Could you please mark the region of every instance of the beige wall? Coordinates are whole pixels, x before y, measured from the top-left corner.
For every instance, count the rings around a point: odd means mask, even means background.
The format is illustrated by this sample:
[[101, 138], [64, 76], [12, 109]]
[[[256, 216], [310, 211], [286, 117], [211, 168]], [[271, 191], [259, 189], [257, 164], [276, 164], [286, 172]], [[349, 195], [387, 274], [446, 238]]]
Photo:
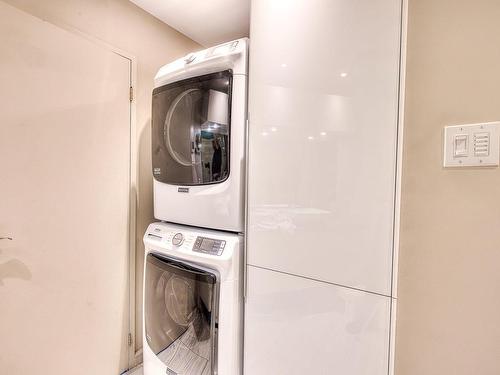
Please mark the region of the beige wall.
[[499, 168], [446, 170], [442, 168], [442, 128], [447, 125], [500, 120], [500, 2], [496, 0], [409, 0], [409, 15], [402, 201], [401, 246], [400, 250], [396, 353], [396, 375], [500, 375], [500, 172]]
[[[4, 0], [8, 3], [35, 16], [61, 26], [68, 26], [130, 53], [136, 57], [137, 65], [136, 110], [138, 174], [137, 237], [137, 277], [138, 281], [137, 298], [139, 303], [142, 297], [142, 275], [143, 255], [142, 236], [148, 224], [153, 221], [152, 204], [152, 186], [150, 140], [150, 126], [151, 94], [153, 87], [153, 77], [160, 66], [201, 47], [190, 39], [171, 28], [126, 0]], [[136, 314], [138, 346], [141, 346], [141, 315]]]

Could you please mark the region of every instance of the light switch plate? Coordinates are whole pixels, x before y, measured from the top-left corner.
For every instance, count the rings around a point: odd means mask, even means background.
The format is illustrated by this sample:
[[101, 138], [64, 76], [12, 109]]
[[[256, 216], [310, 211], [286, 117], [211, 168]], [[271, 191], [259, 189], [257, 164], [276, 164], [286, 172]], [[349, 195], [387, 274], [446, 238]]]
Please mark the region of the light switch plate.
[[499, 166], [499, 146], [500, 122], [490, 122], [488, 123], [469, 124], [450, 126], [445, 127], [444, 136], [444, 167], [466, 167]]

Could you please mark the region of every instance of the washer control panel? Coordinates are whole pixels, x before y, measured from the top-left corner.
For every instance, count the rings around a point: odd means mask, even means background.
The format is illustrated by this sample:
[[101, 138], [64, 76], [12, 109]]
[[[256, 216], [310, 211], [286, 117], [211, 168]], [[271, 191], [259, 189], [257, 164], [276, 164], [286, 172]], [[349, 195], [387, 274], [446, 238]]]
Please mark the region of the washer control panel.
[[222, 255], [226, 242], [227, 241], [214, 239], [203, 237], [198, 236], [193, 247], [193, 251], [218, 256]]

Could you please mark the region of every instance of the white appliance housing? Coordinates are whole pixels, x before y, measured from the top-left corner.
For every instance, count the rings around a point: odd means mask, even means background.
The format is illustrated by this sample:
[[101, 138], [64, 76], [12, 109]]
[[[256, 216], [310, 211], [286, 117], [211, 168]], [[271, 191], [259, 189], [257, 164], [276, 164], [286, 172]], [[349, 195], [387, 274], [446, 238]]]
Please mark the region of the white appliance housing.
[[[199, 374], [238, 375], [242, 373], [243, 309], [243, 235], [202, 229], [166, 223], [154, 223], [149, 225], [144, 237], [145, 253], [143, 324], [143, 349], [144, 375], [183, 374]], [[200, 288], [181, 281], [178, 275], [189, 273], [194, 268], [193, 275], [199, 281], [203, 272], [216, 276], [213, 292], [214, 307], [208, 309], [213, 320], [210, 338], [213, 346], [209, 363], [203, 371], [195, 370], [201, 360], [184, 346], [189, 346], [190, 340], [179, 339], [173, 340], [171, 336], [176, 330], [184, 336], [182, 321], [178, 324], [182, 319], [176, 311], [181, 311], [189, 298], [183, 291], [190, 289], [198, 294]], [[169, 282], [176, 279], [178, 292], [173, 304], [169, 305], [168, 294], [170, 290]], [[190, 360], [185, 361], [166, 351], [173, 349], [178, 351], [182, 350], [192, 356]], [[166, 349], [161, 346], [161, 353], [155, 353], [153, 349], [156, 334], [156, 341], [161, 343], [173, 341]], [[174, 269], [179, 269], [179, 274], [170, 276], [167, 271], [170, 266], [167, 262], [173, 262]], [[165, 271], [147, 267], [153, 263], [159, 264], [165, 261]], [[198, 354], [203, 350], [193, 349], [201, 358], [207, 354]], [[175, 368], [169, 368], [165, 362], [172, 363]], [[203, 245], [203, 240], [208, 240], [209, 247]], [[201, 299], [207, 300], [200, 291]], [[186, 316], [192, 316], [188, 310]], [[157, 276], [152, 275], [153, 270]]]
[[[153, 131], [155, 120], [161, 125], [173, 116], [158, 105], [160, 109], [155, 109], [155, 93], [163, 87], [175, 87], [185, 82], [195, 85], [198, 78], [226, 71], [230, 78], [230, 87], [227, 95], [213, 90], [205, 90], [211, 102], [208, 106], [207, 125], [200, 125], [207, 130], [212, 126], [228, 128], [229, 136], [227, 140], [228, 145], [222, 146], [227, 156], [228, 172], [218, 180], [202, 181], [201, 177], [193, 177], [194, 183], [166, 183], [157, 177], [165, 172], [160, 167], [153, 165], [154, 185], [154, 215], [156, 219], [176, 223], [236, 232], [244, 232], [245, 144], [247, 99], [248, 40], [244, 38], [190, 54], [162, 67], [155, 77], [155, 90], [153, 94]], [[213, 172], [214, 168], [209, 159], [204, 161], [200, 159], [200, 147], [210, 148], [210, 140], [203, 146], [199, 136], [193, 141], [194, 133], [191, 129], [191, 143], [192, 163], [198, 165], [198, 170], [192, 172], [199, 175]], [[163, 145], [155, 146], [155, 140], [163, 140], [161, 130], [153, 135], [153, 157]], [[168, 129], [163, 131], [171, 154], [171, 143], [175, 142]], [[181, 94], [172, 101], [176, 103], [190, 99], [190, 103], [203, 100], [197, 97], [184, 99]], [[220, 110], [224, 102], [229, 97], [229, 117]], [[184, 91], [187, 95], [196, 94], [196, 89], [191, 88]], [[172, 170], [174, 162], [165, 166], [164, 170]], [[182, 164], [181, 156], [174, 153], [174, 158]], [[187, 155], [184, 164], [188, 165], [191, 161]], [[181, 120], [187, 123], [194, 120], [190, 118]], [[203, 137], [204, 131], [198, 133]]]

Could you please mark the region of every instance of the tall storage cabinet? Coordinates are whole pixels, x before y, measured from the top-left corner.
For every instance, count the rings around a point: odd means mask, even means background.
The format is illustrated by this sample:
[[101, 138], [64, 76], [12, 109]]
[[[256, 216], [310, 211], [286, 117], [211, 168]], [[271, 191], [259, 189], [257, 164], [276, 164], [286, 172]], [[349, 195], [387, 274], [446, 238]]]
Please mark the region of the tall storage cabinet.
[[245, 326], [245, 375], [305, 374], [382, 375], [388, 372], [393, 269], [400, 49], [401, 41], [401, 0], [252, 0], [249, 111], [247, 280]]

